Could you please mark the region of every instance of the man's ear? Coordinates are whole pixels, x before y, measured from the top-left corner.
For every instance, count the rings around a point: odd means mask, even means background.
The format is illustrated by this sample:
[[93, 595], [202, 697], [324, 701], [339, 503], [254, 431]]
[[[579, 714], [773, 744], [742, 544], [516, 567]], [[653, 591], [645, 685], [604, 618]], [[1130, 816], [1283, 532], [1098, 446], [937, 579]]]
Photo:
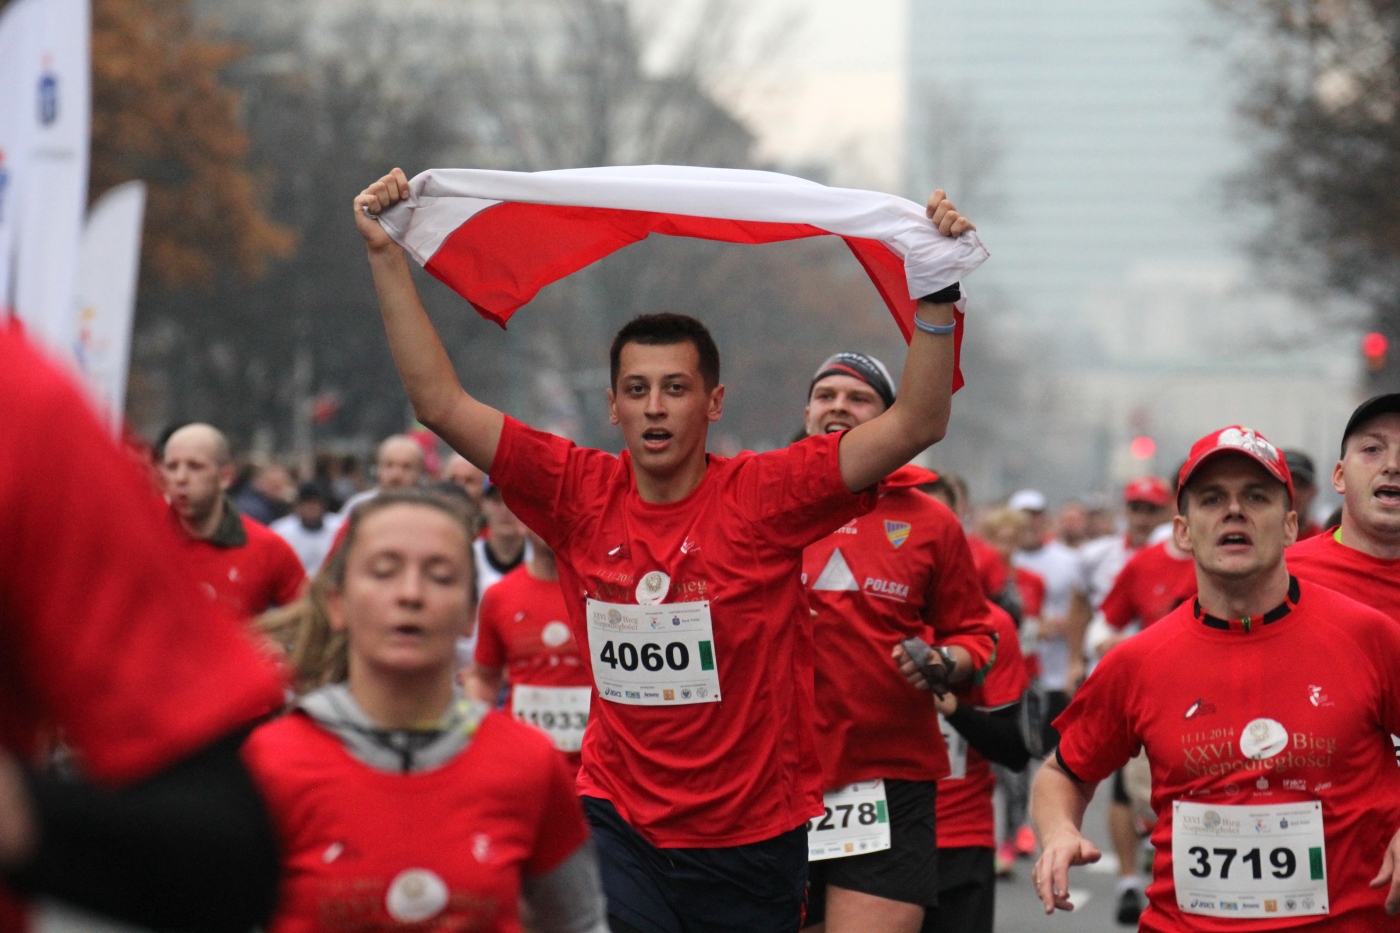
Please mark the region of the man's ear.
[[236, 469], [233, 463], [228, 463], [218, 467], [218, 480], [220, 492], [227, 492], [232, 486], [236, 478]]
[[1344, 497], [1346, 492], [1345, 485], [1345, 479], [1343, 462], [1339, 460], [1334, 467], [1331, 479], [1332, 485], [1335, 491]]
[[1284, 539], [1285, 547], [1293, 545], [1297, 540], [1299, 524], [1299, 517], [1297, 511], [1290, 507], [1286, 513], [1284, 523]]
[[709, 393], [709, 405], [707, 413], [707, 417], [710, 422], [718, 422], [722, 416], [725, 387], [724, 385], [719, 385]]
[[1193, 553], [1189, 532], [1189, 520], [1180, 513], [1173, 517], [1173, 542], [1180, 552], [1189, 554]]
[[613, 388], [609, 388], [607, 392], [609, 416], [610, 424], [615, 425], [620, 425], [620, 418], [617, 411], [615, 392]]

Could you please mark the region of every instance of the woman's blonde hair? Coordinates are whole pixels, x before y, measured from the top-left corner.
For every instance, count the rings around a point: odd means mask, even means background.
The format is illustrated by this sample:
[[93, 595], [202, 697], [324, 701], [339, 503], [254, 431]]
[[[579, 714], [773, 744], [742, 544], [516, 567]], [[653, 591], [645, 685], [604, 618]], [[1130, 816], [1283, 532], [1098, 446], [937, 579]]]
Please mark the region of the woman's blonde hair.
[[358, 536], [358, 530], [367, 516], [397, 505], [422, 505], [439, 510], [461, 526], [467, 541], [467, 565], [473, 572], [473, 581], [469, 581], [469, 590], [475, 595], [471, 542], [474, 538], [470, 513], [453, 499], [429, 490], [412, 488], [382, 492], [355, 508], [348, 518], [345, 533], [301, 597], [289, 605], [269, 611], [257, 621], [256, 628], [280, 650], [290, 670], [293, 688], [297, 694], [304, 694], [329, 684], [344, 681], [348, 675], [348, 642], [345, 632], [332, 630], [327, 604], [328, 596], [344, 587], [348, 557]]

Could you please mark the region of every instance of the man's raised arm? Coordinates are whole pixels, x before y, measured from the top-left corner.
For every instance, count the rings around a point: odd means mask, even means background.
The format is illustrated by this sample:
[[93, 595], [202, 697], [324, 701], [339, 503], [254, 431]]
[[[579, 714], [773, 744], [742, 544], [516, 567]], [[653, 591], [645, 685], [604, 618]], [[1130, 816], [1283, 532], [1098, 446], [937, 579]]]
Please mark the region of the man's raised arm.
[[411, 273], [407, 254], [372, 216], [409, 197], [408, 179], [401, 169], [396, 168], [361, 192], [354, 200], [355, 224], [364, 238], [388, 341], [397, 369], [418, 420], [484, 472], [491, 472], [504, 423], [503, 413], [476, 400], [463, 389], [449, 357], [419, 298]]
[[[852, 493], [866, 489], [908, 462], [922, 450], [944, 438], [950, 414], [954, 361], [954, 339], [951, 329], [944, 334], [933, 334], [916, 327], [911, 340], [896, 400], [883, 414], [849, 431], [840, 442], [840, 468], [845, 485]], [[976, 227], [958, 212], [940, 189], [929, 200], [926, 213], [944, 236], [957, 236]], [[954, 304], [940, 304], [919, 300], [915, 321], [945, 329], [954, 323]]]

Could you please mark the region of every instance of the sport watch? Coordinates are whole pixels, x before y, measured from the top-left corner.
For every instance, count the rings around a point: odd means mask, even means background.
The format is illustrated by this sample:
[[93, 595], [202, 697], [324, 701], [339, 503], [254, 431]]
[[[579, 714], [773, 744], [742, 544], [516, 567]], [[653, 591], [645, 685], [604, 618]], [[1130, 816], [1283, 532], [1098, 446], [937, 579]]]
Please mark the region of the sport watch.
[[950, 649], [944, 646], [938, 646], [933, 649], [942, 660], [946, 673], [946, 678], [948, 682], [952, 681], [954, 671], [957, 664], [956, 656], [952, 653]]

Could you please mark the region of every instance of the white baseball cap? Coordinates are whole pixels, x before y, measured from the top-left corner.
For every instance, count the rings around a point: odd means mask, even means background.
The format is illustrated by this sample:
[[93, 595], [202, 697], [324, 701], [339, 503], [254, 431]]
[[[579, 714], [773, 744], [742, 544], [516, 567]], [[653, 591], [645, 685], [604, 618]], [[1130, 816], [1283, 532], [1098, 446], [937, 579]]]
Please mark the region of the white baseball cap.
[[1012, 494], [1007, 505], [1012, 509], [1033, 512], [1043, 512], [1047, 506], [1047, 502], [1045, 496], [1037, 490], [1031, 489], [1024, 489]]

